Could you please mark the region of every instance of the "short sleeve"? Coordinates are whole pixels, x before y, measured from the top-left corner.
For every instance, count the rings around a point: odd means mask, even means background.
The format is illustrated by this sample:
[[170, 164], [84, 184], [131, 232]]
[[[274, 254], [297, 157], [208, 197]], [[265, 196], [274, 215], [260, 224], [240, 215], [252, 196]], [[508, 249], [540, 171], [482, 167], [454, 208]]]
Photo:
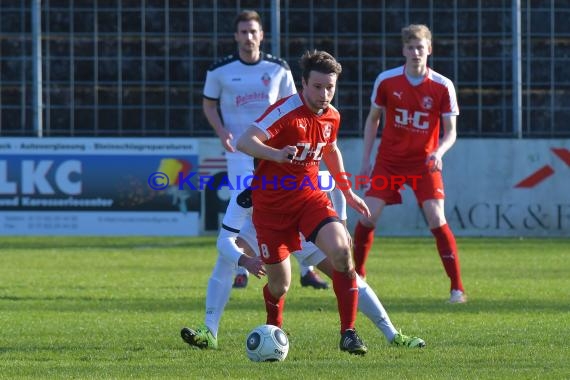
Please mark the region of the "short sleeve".
[[209, 99], [216, 100], [220, 99], [221, 93], [221, 85], [215, 70], [207, 72], [206, 78], [204, 86], [203, 95], [204, 97]]

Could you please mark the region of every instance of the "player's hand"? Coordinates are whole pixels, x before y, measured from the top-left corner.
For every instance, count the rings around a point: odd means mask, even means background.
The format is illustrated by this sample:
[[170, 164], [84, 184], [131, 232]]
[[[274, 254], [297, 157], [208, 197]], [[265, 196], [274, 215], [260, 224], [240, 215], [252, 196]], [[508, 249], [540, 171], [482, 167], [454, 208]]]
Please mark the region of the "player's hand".
[[297, 147], [288, 145], [290, 146], [286, 146], [280, 150], [278, 150], [276, 156], [276, 160], [274, 161], [281, 163], [292, 163], [297, 152]]
[[347, 189], [349, 190], [345, 193], [344, 194], [348, 205], [367, 218], [371, 216], [370, 210], [366, 204], [363, 199], [360, 198], [360, 197], [353, 193], [351, 189]]
[[362, 179], [358, 180], [361, 185], [361, 189], [365, 192], [370, 188], [371, 176], [372, 170], [372, 166], [368, 160], [364, 161], [363, 161], [358, 175]]
[[218, 136], [225, 150], [229, 152], [234, 152], [236, 151], [234, 147], [233, 147], [231, 143], [233, 140], [233, 136], [231, 132], [229, 132], [226, 128], [222, 129], [218, 132]]
[[442, 157], [437, 152], [433, 152], [427, 157], [426, 161], [426, 165], [427, 165], [430, 172], [442, 171], [443, 164]]
[[259, 256], [253, 257], [243, 254], [238, 261], [238, 265], [243, 267], [247, 269], [251, 274], [258, 278], [260, 278], [266, 274], [263, 262]]

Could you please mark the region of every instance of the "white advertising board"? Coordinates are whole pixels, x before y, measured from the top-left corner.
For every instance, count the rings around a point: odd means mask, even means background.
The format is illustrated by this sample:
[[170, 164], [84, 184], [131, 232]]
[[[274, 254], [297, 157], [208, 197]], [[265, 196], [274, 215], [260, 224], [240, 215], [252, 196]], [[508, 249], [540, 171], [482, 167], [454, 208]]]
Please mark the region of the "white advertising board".
[[[459, 139], [444, 158], [444, 171], [446, 216], [449, 224], [457, 236], [514, 236], [523, 237], [570, 236], [570, 140], [535, 139], [531, 140], [493, 139]], [[421, 236], [430, 234], [412, 191], [406, 188], [403, 192], [403, 204], [387, 207], [380, 219], [377, 231], [379, 235]], [[361, 158], [361, 139], [340, 140], [347, 170], [358, 172]], [[353, 226], [357, 217], [352, 211], [349, 217]]]

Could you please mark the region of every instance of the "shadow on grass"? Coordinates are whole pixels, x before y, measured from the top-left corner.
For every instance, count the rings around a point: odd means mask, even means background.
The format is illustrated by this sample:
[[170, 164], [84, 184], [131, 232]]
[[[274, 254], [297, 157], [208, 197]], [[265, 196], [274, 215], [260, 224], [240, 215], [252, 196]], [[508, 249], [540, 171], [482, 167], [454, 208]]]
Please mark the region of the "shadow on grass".
[[[205, 303], [204, 297], [187, 297], [160, 299], [162, 298], [105, 298], [83, 297], [35, 297], [31, 296], [19, 297], [5, 295], [0, 297], [0, 310], [18, 311], [22, 310], [33, 311], [84, 312], [103, 312], [114, 311], [137, 312], [178, 312], [203, 311]], [[440, 299], [418, 299], [409, 298], [393, 300], [384, 304], [389, 313], [447, 313], [451, 312], [472, 313], [530, 312], [535, 313], [545, 312], [566, 313], [570, 311], [570, 306], [564, 303], [537, 299], [478, 299], [465, 304], [457, 305], [448, 304]], [[329, 311], [336, 312], [336, 300], [332, 299], [315, 299], [315, 297], [306, 297], [293, 300], [287, 303], [286, 310], [291, 311]], [[263, 313], [263, 299], [234, 300], [230, 300], [227, 306], [228, 310], [258, 310]]]
[[[563, 302], [557, 302], [553, 300], [545, 300], [534, 298], [525, 299], [520, 297], [509, 299], [494, 299], [486, 298], [471, 300], [467, 303], [463, 304], [450, 304], [441, 298], [400, 298], [382, 302], [388, 313], [431, 313], [435, 314], [442, 313], [451, 313], [453, 312], [473, 314], [484, 313], [538, 313], [542, 312], [549, 313], [566, 313], [570, 312], [570, 305]], [[286, 302], [286, 310], [312, 310], [319, 311], [325, 309], [336, 311], [336, 301], [333, 296], [332, 300], [326, 300], [316, 297], [305, 297]], [[248, 306], [235, 302], [231, 307], [235, 309], [248, 309]]]
[[441, 298], [425, 299], [427, 298], [417, 299], [406, 298], [392, 301], [389, 306], [384, 305], [391, 311], [396, 312], [430, 313], [445, 312], [476, 313], [487, 312], [491, 313], [512, 312], [555, 312], [562, 313], [570, 311], [570, 306], [562, 302], [558, 302], [551, 300], [545, 300], [533, 298], [525, 299], [521, 298], [503, 299], [490, 299], [484, 298], [474, 299], [470, 298], [466, 304], [450, 304]]
[[184, 311], [195, 311], [204, 309], [205, 301], [203, 297], [197, 298], [164, 299], [150, 298], [106, 298], [84, 297], [70, 297], [64, 296], [46, 297], [26, 296], [22, 297], [5, 295], [0, 297], [0, 310], [13, 311], [28, 311], [32, 312], [36, 311], [41, 312], [51, 311], [64, 312], [100, 312], [100, 313], [121, 311], [132, 312], [153, 312], [151, 313], [171, 311], [173, 312]]
[[54, 237], [2, 237], [2, 249], [23, 250], [50, 249], [95, 249], [152, 248], [169, 247], [190, 248], [203, 247], [209, 245], [215, 246], [215, 237], [127, 237], [63, 237], [58, 236]]

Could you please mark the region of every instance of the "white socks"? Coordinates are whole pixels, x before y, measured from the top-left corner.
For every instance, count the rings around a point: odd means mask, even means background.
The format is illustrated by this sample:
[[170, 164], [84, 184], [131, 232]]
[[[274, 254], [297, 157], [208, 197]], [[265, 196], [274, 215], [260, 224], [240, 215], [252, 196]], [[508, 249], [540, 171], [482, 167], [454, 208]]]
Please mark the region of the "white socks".
[[388, 341], [388, 342], [392, 342], [397, 331], [393, 325], [387, 313], [382, 304], [373, 290], [358, 274], [356, 279], [359, 292], [358, 301], [358, 309], [368, 317], [383, 333]]
[[210, 330], [214, 336], [217, 336], [220, 320], [229, 298], [232, 287], [235, 274], [235, 268], [234, 264], [225, 259], [220, 255], [218, 255], [218, 259], [210, 277], [208, 284], [206, 298], [206, 313], [204, 321], [206, 325]]

